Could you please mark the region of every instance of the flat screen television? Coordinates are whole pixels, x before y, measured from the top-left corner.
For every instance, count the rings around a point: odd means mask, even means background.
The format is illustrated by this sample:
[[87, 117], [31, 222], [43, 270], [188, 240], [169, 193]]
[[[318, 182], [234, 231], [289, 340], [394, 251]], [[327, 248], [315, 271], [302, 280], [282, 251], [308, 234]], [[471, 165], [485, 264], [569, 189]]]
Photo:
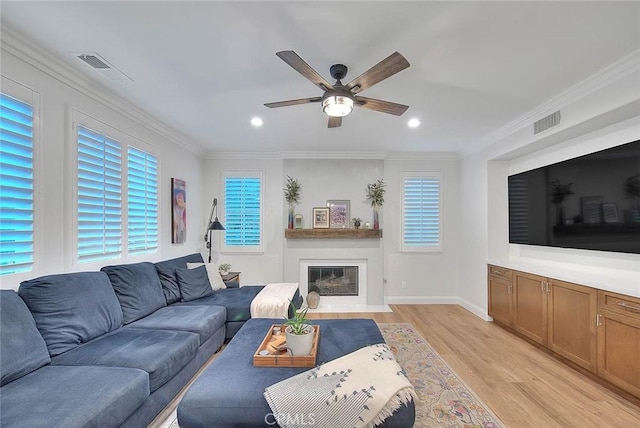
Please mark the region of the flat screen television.
[[508, 176], [509, 226], [509, 243], [640, 254], [640, 139], [633, 142], [517, 174]]

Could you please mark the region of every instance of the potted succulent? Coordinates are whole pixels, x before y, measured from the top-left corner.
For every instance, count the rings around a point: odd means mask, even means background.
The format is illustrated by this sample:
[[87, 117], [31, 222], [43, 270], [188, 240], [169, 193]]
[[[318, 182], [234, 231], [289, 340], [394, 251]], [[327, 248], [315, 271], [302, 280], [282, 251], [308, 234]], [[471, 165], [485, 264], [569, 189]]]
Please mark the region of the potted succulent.
[[290, 307], [293, 312], [292, 318], [285, 318], [284, 325], [286, 325], [285, 331], [287, 347], [291, 355], [296, 356], [303, 356], [310, 355], [313, 345], [314, 333], [314, 329], [306, 317], [308, 309], [306, 306], [303, 310], [297, 311], [291, 300], [290, 302]]
[[386, 183], [382, 180], [379, 179], [375, 182], [367, 185], [366, 199], [370, 202], [373, 209], [373, 229], [379, 229], [379, 211], [383, 204], [384, 200], [384, 196]]
[[359, 229], [361, 225], [361, 219], [357, 217], [355, 217], [352, 219], [355, 229]]
[[301, 190], [301, 186], [298, 180], [291, 177], [292, 176], [287, 176], [287, 181], [284, 189], [284, 196], [286, 201], [289, 205], [288, 216], [288, 228], [293, 230], [294, 226], [294, 206], [300, 202]]
[[230, 269], [231, 269], [231, 265], [227, 263], [223, 263], [218, 266], [218, 269], [221, 275], [226, 275], [228, 274]]

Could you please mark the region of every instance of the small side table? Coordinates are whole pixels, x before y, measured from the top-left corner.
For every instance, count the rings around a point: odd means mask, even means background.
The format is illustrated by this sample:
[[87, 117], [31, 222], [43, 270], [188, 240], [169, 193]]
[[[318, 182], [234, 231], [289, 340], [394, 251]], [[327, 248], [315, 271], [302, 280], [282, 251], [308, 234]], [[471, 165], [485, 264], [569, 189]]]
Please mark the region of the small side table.
[[221, 275], [223, 281], [235, 281], [239, 283], [240, 283], [240, 276], [241, 272], [230, 272], [225, 275]]

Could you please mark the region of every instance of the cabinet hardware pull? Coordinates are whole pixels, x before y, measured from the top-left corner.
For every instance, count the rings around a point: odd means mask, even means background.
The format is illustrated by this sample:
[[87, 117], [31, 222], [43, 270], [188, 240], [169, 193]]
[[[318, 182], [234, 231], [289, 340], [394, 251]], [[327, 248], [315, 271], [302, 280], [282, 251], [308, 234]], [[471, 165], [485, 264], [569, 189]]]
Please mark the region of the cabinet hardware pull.
[[596, 327], [602, 326], [602, 321], [601, 323], [602, 316], [601, 314], [597, 314], [596, 317]]
[[619, 302], [618, 305], [619, 306], [627, 310], [631, 310], [633, 311], [640, 312], [640, 308], [633, 306], [627, 304], [623, 302]]
[[508, 294], [512, 294], [512, 285], [509, 285], [508, 288]]
[[550, 293], [551, 291], [551, 285], [552, 285], [550, 281], [548, 281], [547, 284], [547, 293]]
[[541, 281], [541, 292], [545, 292], [545, 282], [543, 281]]

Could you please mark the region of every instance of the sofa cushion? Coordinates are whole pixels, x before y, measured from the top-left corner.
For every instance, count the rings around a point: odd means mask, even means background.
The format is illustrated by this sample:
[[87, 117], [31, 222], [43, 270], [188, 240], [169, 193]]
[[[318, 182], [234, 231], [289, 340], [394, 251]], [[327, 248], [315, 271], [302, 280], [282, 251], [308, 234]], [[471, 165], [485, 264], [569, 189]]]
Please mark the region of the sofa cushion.
[[187, 269], [193, 269], [201, 266], [205, 266], [209, 280], [213, 290], [217, 290], [221, 289], [226, 288], [226, 285], [222, 278], [217, 266], [212, 263], [187, 263]]
[[198, 334], [181, 331], [155, 330], [125, 327], [93, 340], [52, 359], [52, 365], [87, 365], [138, 368], [146, 371], [149, 375], [149, 381], [150, 391], [153, 392], [172, 378], [188, 363], [194, 358], [198, 351], [200, 341]]
[[2, 410], [0, 414], [0, 426], [7, 428], [92, 427], [116, 427], [126, 420], [137, 408], [143, 404], [149, 395], [148, 373], [137, 369], [110, 367], [86, 367], [46, 366], [0, 388], [2, 399]]
[[187, 267], [187, 263], [204, 263], [201, 253], [193, 253], [185, 256], [154, 263], [160, 279], [167, 304], [171, 304], [180, 301], [181, 297], [178, 282], [175, 273], [176, 268], [183, 268]]
[[204, 343], [219, 329], [225, 325], [226, 319], [226, 309], [221, 306], [181, 306], [171, 305], [173, 306], [163, 307], [152, 314], [128, 325], [127, 328], [138, 328], [185, 331], [196, 333], [200, 335], [200, 346]]
[[107, 274], [122, 308], [124, 325], [141, 318], [154, 312], [161, 307], [166, 306], [166, 302], [158, 274], [154, 265], [148, 262], [142, 262], [142, 263], [107, 266], [100, 269]]
[[51, 356], [57, 355], [120, 327], [123, 320], [122, 311], [107, 275], [101, 272], [80, 272], [46, 276], [22, 282], [18, 292], [31, 311], [37, 327], [45, 341]]
[[227, 321], [245, 321], [251, 318], [250, 307], [253, 299], [265, 286], [245, 286], [238, 288], [228, 288], [215, 291], [212, 295], [191, 301], [176, 303], [176, 305], [209, 305], [224, 306], [227, 311]]
[[202, 266], [192, 269], [176, 269], [176, 275], [178, 279], [178, 283], [180, 288], [181, 297], [183, 301], [191, 301], [214, 294], [214, 292], [209, 281], [206, 268]]
[[50, 357], [44, 340], [36, 327], [35, 322], [24, 301], [12, 290], [0, 290], [0, 372], [1, 376], [0, 385], [4, 385], [33, 371], [49, 363]]

